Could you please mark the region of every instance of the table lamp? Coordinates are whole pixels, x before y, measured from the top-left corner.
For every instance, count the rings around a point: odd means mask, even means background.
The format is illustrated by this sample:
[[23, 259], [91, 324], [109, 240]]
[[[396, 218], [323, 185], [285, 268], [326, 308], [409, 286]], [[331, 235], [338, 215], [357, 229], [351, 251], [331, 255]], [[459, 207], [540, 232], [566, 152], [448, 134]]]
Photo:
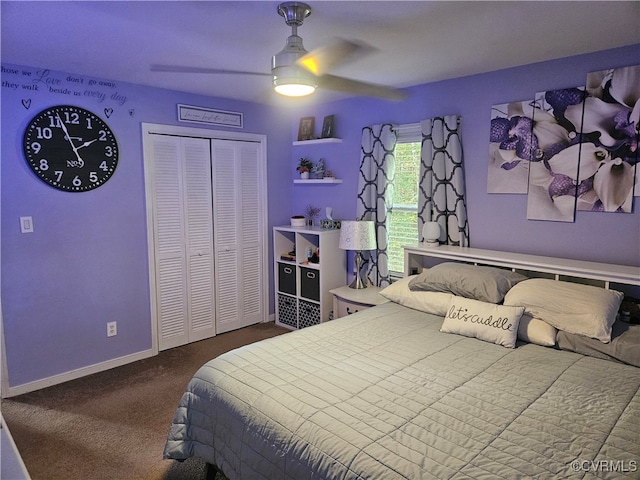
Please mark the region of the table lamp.
[[441, 233], [439, 224], [436, 222], [426, 222], [423, 227], [423, 236], [427, 246], [434, 247], [439, 245], [439, 238]]
[[373, 221], [342, 221], [341, 225], [339, 243], [339, 248], [346, 250], [351, 250], [355, 251], [355, 277], [353, 281], [349, 286], [350, 288], [359, 289], [367, 288], [366, 283], [362, 280], [360, 271], [362, 266], [362, 250], [375, 250], [377, 247], [375, 232], [375, 225]]

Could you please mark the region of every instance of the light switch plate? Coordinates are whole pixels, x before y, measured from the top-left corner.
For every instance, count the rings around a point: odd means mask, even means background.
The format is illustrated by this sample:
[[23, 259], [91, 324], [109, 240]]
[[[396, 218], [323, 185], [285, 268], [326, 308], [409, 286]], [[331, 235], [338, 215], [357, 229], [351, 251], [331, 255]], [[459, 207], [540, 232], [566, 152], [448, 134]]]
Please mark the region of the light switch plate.
[[33, 221], [31, 216], [26, 216], [24, 217], [20, 217], [20, 225], [21, 233], [33, 233], [34, 231], [33, 225]]

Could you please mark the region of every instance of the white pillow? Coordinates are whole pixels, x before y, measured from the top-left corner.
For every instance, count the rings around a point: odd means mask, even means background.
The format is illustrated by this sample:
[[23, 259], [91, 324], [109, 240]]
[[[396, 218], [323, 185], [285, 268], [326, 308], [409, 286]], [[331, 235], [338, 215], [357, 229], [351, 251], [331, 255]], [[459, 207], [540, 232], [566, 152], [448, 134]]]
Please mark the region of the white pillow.
[[560, 330], [597, 339], [605, 343], [611, 342], [611, 328], [624, 295], [614, 290], [608, 290], [598, 287], [555, 280], [538, 278], [525, 280], [516, 285], [506, 294], [504, 304], [524, 306], [527, 314], [540, 319]]
[[517, 338], [519, 322], [525, 307], [503, 306], [457, 296], [453, 296], [440, 331], [446, 333], [453, 333], [475, 338], [514, 349]]
[[428, 313], [444, 316], [447, 312], [452, 295], [450, 293], [413, 291], [409, 290], [409, 283], [416, 275], [403, 278], [384, 288], [380, 294], [389, 300], [407, 307]]
[[518, 330], [518, 339], [528, 342], [544, 346], [555, 346], [557, 335], [557, 329], [542, 320], [535, 318], [525, 312], [520, 319]]

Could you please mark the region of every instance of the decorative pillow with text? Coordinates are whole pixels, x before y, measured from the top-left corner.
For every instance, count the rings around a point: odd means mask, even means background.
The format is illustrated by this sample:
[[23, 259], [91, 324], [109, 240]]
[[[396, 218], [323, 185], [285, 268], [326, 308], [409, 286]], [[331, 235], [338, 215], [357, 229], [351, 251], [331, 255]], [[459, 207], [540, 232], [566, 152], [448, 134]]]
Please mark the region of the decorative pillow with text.
[[493, 304], [458, 296], [453, 296], [440, 331], [446, 333], [452, 333], [474, 338], [511, 348], [515, 347], [518, 331], [519, 322], [524, 312], [524, 307], [506, 306]]

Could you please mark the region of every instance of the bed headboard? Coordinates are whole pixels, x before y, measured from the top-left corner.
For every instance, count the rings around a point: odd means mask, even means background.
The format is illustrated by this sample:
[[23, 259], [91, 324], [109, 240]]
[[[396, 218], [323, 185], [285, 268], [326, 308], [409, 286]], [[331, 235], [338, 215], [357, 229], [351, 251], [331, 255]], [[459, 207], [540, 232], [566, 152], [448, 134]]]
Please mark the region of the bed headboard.
[[610, 264], [575, 260], [474, 248], [445, 245], [434, 247], [429, 247], [424, 244], [403, 246], [405, 254], [405, 276], [414, 274], [444, 261], [454, 261], [480, 265], [494, 266], [513, 270], [530, 277], [542, 277], [565, 281], [590, 284], [622, 291], [628, 295], [637, 296], [640, 289], [640, 267]]

